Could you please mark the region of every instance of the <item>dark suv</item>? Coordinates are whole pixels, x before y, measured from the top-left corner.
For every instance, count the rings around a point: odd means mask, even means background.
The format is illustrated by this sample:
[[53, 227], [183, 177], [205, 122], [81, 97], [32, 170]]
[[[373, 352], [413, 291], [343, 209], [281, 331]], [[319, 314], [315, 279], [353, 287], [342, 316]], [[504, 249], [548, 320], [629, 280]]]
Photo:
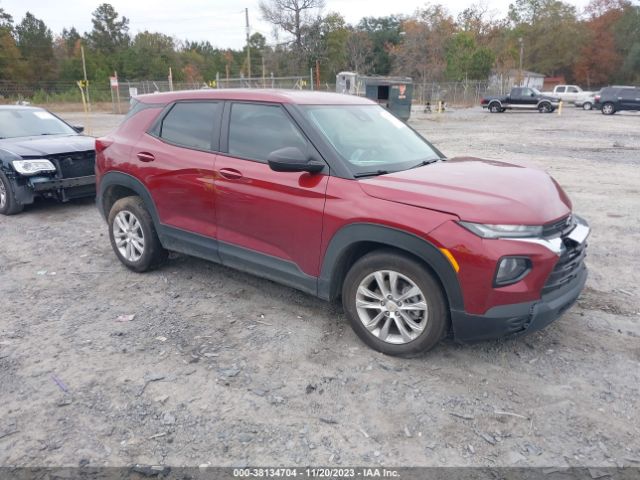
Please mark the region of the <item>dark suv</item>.
[[559, 185], [542, 170], [504, 162], [467, 158], [448, 159], [412, 129], [377, 104], [361, 97], [326, 93], [247, 90], [212, 90], [143, 95], [116, 132], [96, 141], [97, 206], [107, 221], [113, 252], [126, 267], [142, 273], [164, 261], [168, 250], [185, 253], [250, 272], [331, 301], [340, 298], [354, 331], [371, 347], [392, 355], [412, 355], [428, 350], [448, 333], [463, 342], [539, 330], [560, 316], [578, 297], [588, 276], [584, 261], [589, 226], [572, 212], [570, 201]]
[[635, 111], [640, 110], [640, 87], [624, 86], [616, 86], [612, 87], [606, 87], [602, 89], [600, 93], [596, 95], [594, 107], [601, 110], [602, 114], [611, 115], [617, 112], [626, 110]]

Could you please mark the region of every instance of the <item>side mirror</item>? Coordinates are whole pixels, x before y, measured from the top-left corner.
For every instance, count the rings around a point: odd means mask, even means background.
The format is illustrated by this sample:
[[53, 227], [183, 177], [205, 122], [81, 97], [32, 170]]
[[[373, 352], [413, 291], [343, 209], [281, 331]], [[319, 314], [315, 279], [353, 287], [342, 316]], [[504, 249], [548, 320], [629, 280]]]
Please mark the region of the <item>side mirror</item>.
[[82, 126], [72, 126], [73, 130], [74, 130], [78, 133], [80, 133], [84, 132], [84, 127]]
[[535, 95], [534, 91], [533, 93], [532, 91], [530, 94], [531, 97], [534, 97]]
[[268, 157], [268, 162], [269, 166], [273, 171], [280, 172], [303, 172], [316, 173], [321, 171], [325, 166], [324, 162], [317, 161], [312, 159], [306, 159], [302, 151], [296, 147], [285, 147], [271, 152]]

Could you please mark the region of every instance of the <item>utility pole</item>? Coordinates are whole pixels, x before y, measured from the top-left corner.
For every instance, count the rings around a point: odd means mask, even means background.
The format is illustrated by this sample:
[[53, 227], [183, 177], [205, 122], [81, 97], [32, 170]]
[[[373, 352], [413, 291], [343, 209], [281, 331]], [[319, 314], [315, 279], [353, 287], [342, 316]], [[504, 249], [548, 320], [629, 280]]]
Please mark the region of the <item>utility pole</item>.
[[91, 108], [89, 92], [87, 74], [85, 58], [84, 49], [82, 45], [81, 46], [81, 53], [83, 72], [85, 88], [86, 95], [88, 107], [88, 111], [91, 112]]
[[520, 48], [519, 69], [519, 86], [523, 86], [523, 79], [524, 81], [523, 72], [523, 38], [519, 37], [518, 41], [519, 41]]
[[247, 76], [250, 82], [251, 76], [251, 69], [250, 46], [250, 28], [249, 21], [248, 8], [245, 8], [246, 30], [247, 53]]

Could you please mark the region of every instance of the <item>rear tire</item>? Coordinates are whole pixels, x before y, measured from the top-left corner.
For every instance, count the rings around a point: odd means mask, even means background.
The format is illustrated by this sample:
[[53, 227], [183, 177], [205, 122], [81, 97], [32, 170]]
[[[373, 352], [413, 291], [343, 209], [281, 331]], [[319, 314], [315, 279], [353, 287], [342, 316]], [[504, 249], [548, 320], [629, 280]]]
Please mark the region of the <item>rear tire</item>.
[[137, 272], [144, 272], [159, 266], [167, 257], [168, 253], [161, 245], [151, 216], [140, 197], [131, 196], [120, 199], [114, 203], [108, 216], [109, 234], [112, 247], [119, 260], [128, 268]]
[[363, 342], [372, 348], [387, 355], [410, 357], [422, 354], [434, 347], [444, 337], [449, 321], [447, 303], [440, 284], [424, 265], [411, 258], [391, 250], [380, 250], [369, 253], [356, 261], [345, 277], [342, 292], [342, 300], [344, 309], [353, 329]]
[[615, 105], [611, 102], [607, 102], [605, 103], [604, 103], [601, 110], [602, 114], [607, 115], [612, 115], [616, 112]]
[[488, 107], [489, 112], [494, 113], [499, 113], [504, 111], [505, 110], [501, 108], [501, 105], [497, 102], [491, 102]]
[[587, 111], [588, 111], [592, 110], [593, 106], [594, 105], [590, 102], [585, 102], [582, 106], [583, 109]]
[[19, 213], [24, 209], [23, 205], [16, 200], [13, 185], [4, 173], [0, 171], [0, 214], [10, 216]]

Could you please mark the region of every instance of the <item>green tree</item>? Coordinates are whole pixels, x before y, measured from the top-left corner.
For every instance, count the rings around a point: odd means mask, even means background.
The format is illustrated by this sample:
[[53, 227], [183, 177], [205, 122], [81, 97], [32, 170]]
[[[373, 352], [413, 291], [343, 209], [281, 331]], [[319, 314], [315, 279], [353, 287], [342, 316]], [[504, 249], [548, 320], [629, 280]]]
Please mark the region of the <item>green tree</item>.
[[338, 13], [331, 13], [324, 17], [323, 28], [323, 36], [325, 51], [325, 59], [321, 73], [321, 79], [326, 82], [335, 82], [336, 74], [343, 70], [347, 67], [347, 43], [350, 33], [344, 17]]
[[452, 37], [448, 44], [446, 58], [447, 63], [446, 70], [446, 74], [449, 79], [457, 81], [478, 80], [482, 80], [487, 79], [495, 61], [495, 57], [492, 51], [486, 47], [479, 47], [476, 42], [472, 34], [468, 32], [459, 32]]
[[[252, 77], [259, 77], [262, 73], [262, 69], [263, 57], [267, 48], [266, 39], [261, 33], [255, 32], [250, 36], [249, 41]], [[245, 60], [243, 63], [246, 67], [246, 45], [243, 49]]]
[[136, 35], [131, 44], [123, 56], [123, 75], [131, 79], [163, 79], [168, 77], [170, 67], [172, 68], [172, 72], [174, 80], [180, 80], [182, 76], [179, 58], [176, 52], [173, 38], [164, 34], [145, 31]]
[[58, 67], [58, 80], [73, 82], [83, 78], [82, 62], [80, 49], [81, 41], [81, 36], [73, 26], [69, 30], [64, 28], [60, 36], [55, 39], [54, 44], [54, 51]]
[[509, 17], [513, 26], [513, 36], [522, 37], [524, 42], [524, 68], [548, 75], [564, 75], [570, 79], [573, 75], [573, 66], [579, 57], [579, 49], [575, 47], [582, 44], [585, 36], [585, 29], [578, 21], [575, 6], [558, 0], [517, 0], [515, 4], [510, 4]]
[[392, 66], [392, 62], [391, 53], [395, 47], [401, 43], [402, 37], [402, 27], [405, 17], [401, 15], [391, 15], [384, 17], [365, 17], [360, 20], [356, 27], [357, 31], [365, 32], [369, 37], [372, 47], [372, 51], [369, 69], [371, 73], [382, 75], [387, 75], [391, 72]]
[[0, 7], [0, 79], [14, 81], [19, 80], [24, 74], [24, 66], [22, 61], [20, 52], [16, 44], [13, 34], [14, 29], [12, 16], [7, 13]]
[[128, 33], [129, 27], [129, 20], [124, 16], [119, 19], [119, 15], [112, 5], [103, 2], [92, 14], [92, 21], [93, 29], [87, 36], [91, 47], [97, 51], [107, 55], [111, 55], [123, 50], [130, 44], [130, 38]]
[[623, 60], [621, 69], [617, 77], [621, 83], [640, 83], [640, 5], [633, 5], [626, 1], [620, 1], [619, 7], [622, 11], [622, 15], [614, 24], [612, 29], [615, 41], [616, 49]]
[[56, 76], [55, 65], [53, 53], [53, 35], [51, 31], [42, 20], [38, 19], [28, 11], [21, 22], [15, 27], [16, 43], [22, 57], [26, 64], [26, 75], [27, 79], [32, 81], [39, 80], [53, 80]]

